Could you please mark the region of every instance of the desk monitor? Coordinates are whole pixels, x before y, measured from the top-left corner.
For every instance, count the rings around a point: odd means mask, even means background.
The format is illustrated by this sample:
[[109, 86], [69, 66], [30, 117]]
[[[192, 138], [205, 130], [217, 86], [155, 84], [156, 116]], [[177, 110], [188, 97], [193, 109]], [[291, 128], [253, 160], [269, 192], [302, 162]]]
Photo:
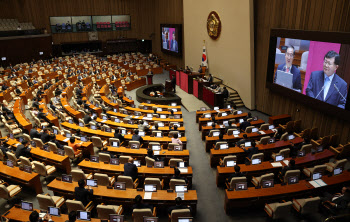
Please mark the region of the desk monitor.
[[91, 125], [91, 129], [94, 130], [98, 129], [97, 128], [96, 125]]
[[6, 161], [7, 165], [8, 166], [13, 168], [14, 166], [14, 165], [13, 161], [9, 160]]
[[90, 161], [93, 162], [97, 162], [98, 164], [99, 160], [99, 156], [91, 155], [90, 157]]
[[201, 106], [200, 111], [206, 111], [206, 107], [202, 107]]
[[65, 151], [62, 149], [57, 149], [57, 154], [63, 156], [65, 156]]
[[174, 112], [177, 112], [177, 109], [176, 108], [172, 108], [173, 113]]
[[69, 119], [69, 123], [72, 124], [73, 124], [73, 119]]
[[[58, 135], [56, 134], [58, 134], [58, 130], [56, 129], [53, 130], [54, 134]], [[80, 123], [79, 124], [80, 126]]]
[[154, 168], [164, 168], [164, 161], [155, 161], [154, 164]]
[[164, 127], [164, 125], [165, 127], [164, 122], [159, 122], [158, 125], [158, 127]]
[[93, 113], [92, 117], [94, 120], [97, 116], [97, 114], [95, 113]]
[[6, 60], [6, 57], [1, 57], [1, 60], [4, 61]]
[[49, 152], [50, 152], [50, 148], [49, 145], [45, 144], [43, 146], [43, 150]]
[[222, 112], [221, 116], [223, 117], [227, 116], [227, 113], [226, 112]]
[[277, 155], [276, 154], [275, 159], [276, 162], [284, 160], [284, 156], [282, 155]]
[[161, 146], [159, 145], [152, 145], [152, 150], [155, 151], [160, 151], [161, 150]]
[[177, 162], [178, 169], [179, 168], [186, 168], [187, 166], [186, 162], [182, 161], [183, 162]]
[[188, 191], [187, 186], [188, 185], [175, 185], [175, 191], [176, 193], [180, 193], [187, 192]]
[[271, 130], [275, 128], [275, 126], [273, 125], [269, 125], [269, 129]]
[[23, 165], [23, 171], [28, 173], [32, 173], [32, 166], [27, 165]]
[[177, 103], [171, 103], [171, 106], [177, 106]]
[[156, 137], [162, 137], [162, 133], [161, 132], [157, 132], [156, 135]]
[[324, 151], [322, 150], [324, 150], [322, 145], [321, 145], [317, 147], [316, 150], [317, 153], [322, 152]]
[[214, 110], [219, 110], [219, 107], [216, 106], [215, 108], [214, 106]]
[[63, 182], [72, 183], [72, 175], [70, 175], [62, 174], [62, 179], [61, 179]]
[[334, 175], [338, 175], [342, 173], [343, 171], [344, 170], [340, 167], [338, 167], [334, 169]]
[[110, 164], [113, 165], [119, 165], [120, 164], [119, 159], [120, 158], [110, 158]]
[[143, 222], [158, 222], [158, 217], [148, 217], [144, 216], [143, 218], [144, 218]]
[[245, 142], [244, 146], [247, 147], [251, 147], [251, 142]]
[[205, 113], [204, 118], [211, 118], [211, 114], [206, 114]]
[[126, 97], [130, 100], [132, 100], [132, 97], [130, 96]]
[[134, 143], [130, 145], [130, 148], [133, 149], [139, 149], [139, 144], [136, 144]]
[[82, 127], [84, 127], [84, 123], [80, 122], [79, 121], [79, 126]]
[[161, 112], [162, 110], [163, 109], [158, 107], [157, 110], [157, 111]]
[[19, 142], [22, 143], [24, 139], [22, 138], [24, 137], [19, 137]]
[[138, 167], [141, 167], [141, 161], [139, 160], [134, 160], [133, 163], [134, 164]]
[[175, 145], [174, 147], [174, 151], [182, 151], [183, 149], [182, 145]]
[[312, 178], [314, 180], [321, 179], [322, 178], [322, 174], [319, 172], [315, 172], [317, 173], [313, 173]]
[[109, 118], [107, 116], [103, 116], [103, 120], [107, 120]]
[[85, 136], [83, 136], [79, 139], [83, 142], [87, 142], [87, 137]]
[[299, 177], [297, 176], [290, 176], [292, 177], [288, 177], [288, 184], [295, 184], [299, 182]]
[[161, 115], [160, 116], [161, 119], [166, 119], [166, 115], [163, 114]]
[[33, 203], [24, 201], [22, 201], [21, 204], [21, 208], [22, 210], [33, 211]]
[[259, 158], [254, 158], [256, 159], [252, 159], [252, 165], [260, 164], [261, 163], [261, 159]]
[[258, 119], [258, 117], [254, 117], [253, 116], [252, 121], [257, 121]]
[[176, 114], [175, 116], [174, 114], [174, 119], [180, 119], [182, 117], [180, 115]]
[[223, 121], [223, 125], [225, 126], [229, 126], [229, 122], [226, 120], [227, 121]]
[[275, 83], [277, 84], [285, 87], [291, 89], [293, 88], [293, 74], [285, 72], [281, 70], [277, 70], [276, 76], [277, 75]]
[[275, 143], [275, 138], [270, 138], [268, 142], [270, 144]]
[[207, 122], [207, 126], [212, 126], [213, 124], [213, 122]]
[[49, 215], [54, 216], [60, 216], [60, 209], [55, 207], [50, 207], [49, 205], [48, 210]]
[[77, 220], [83, 220], [90, 221], [91, 219], [91, 213], [86, 211], [79, 211], [78, 209], [77, 214]]
[[47, 127], [44, 125], [43, 124], [42, 129], [45, 129]]
[[218, 137], [220, 134], [220, 132], [213, 132], [212, 136], [214, 137]]
[[71, 138], [72, 134], [71, 136], [71, 133], [67, 133], [64, 135], [68, 138]]
[[112, 147], [119, 147], [119, 143], [114, 141], [113, 143], [112, 141]]
[[235, 184], [235, 189], [236, 191], [243, 190], [247, 190], [248, 189], [247, 186], [247, 182], [239, 182]]
[[114, 185], [114, 189], [121, 190], [126, 190], [126, 183], [124, 182], [115, 182]]
[[119, 111], [115, 108], [114, 107], [114, 112], [118, 112]]
[[234, 167], [236, 165], [236, 161], [232, 160], [228, 160], [227, 162], [226, 160], [226, 167]]
[[87, 179], [86, 185], [88, 186], [97, 187], [97, 179]]
[[242, 114], [242, 111], [238, 110], [237, 113], [237, 115]]
[[298, 157], [302, 157], [305, 156], [305, 150], [299, 150], [298, 153]]
[[231, 105], [227, 105], [226, 107], [227, 109], [231, 109]]
[[258, 128], [252, 128], [252, 133], [257, 132], [258, 132]]
[[148, 118], [152, 118], [153, 116], [153, 114], [148, 113], [147, 116]]
[[144, 121], [143, 125], [145, 126], [149, 125], [147, 121]]
[[288, 138], [288, 140], [292, 140], [296, 137], [293, 135], [289, 135]]
[[239, 119], [239, 123], [243, 123], [244, 121], [244, 119]]
[[236, 130], [232, 132], [234, 136], [235, 135], [239, 135], [241, 133], [237, 130]]
[[145, 184], [144, 187], [144, 191], [147, 192], [157, 192], [157, 185], [155, 184]]
[[136, 116], [140, 116], [142, 114], [139, 112], [135, 111], [134, 114]]
[[128, 134], [127, 133], [126, 129], [122, 129], [121, 132], [122, 135]]
[[262, 188], [267, 188], [274, 187], [274, 181], [272, 180], [265, 180], [263, 181], [262, 182]]
[[223, 144], [220, 144], [220, 149], [228, 149], [229, 148], [227, 143]]
[[193, 222], [193, 217], [178, 217], [178, 222]]
[[109, 222], [124, 222], [124, 215], [112, 214], [110, 214], [109, 217], [110, 218]]
[[143, 108], [144, 110], [148, 110], [148, 106], [144, 106]]
[[117, 123], [120, 123], [120, 119], [116, 118], [113, 120]]
[[124, 109], [123, 114], [128, 115], [128, 111], [126, 109], [125, 111]]
[[143, 131], [139, 131], [139, 134], [138, 135], [142, 137], [146, 136], [145, 135], [145, 132]]

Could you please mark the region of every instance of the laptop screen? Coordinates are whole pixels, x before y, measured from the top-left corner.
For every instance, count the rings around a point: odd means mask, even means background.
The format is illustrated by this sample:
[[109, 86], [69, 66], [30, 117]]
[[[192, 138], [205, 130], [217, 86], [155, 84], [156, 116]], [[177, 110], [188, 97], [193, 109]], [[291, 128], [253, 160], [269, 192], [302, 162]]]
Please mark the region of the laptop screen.
[[80, 122], [79, 121], [79, 126], [82, 127], [84, 127], [84, 123]]
[[240, 182], [235, 184], [235, 189], [236, 191], [243, 190], [247, 190], [248, 189], [247, 186], [247, 182]]
[[91, 155], [90, 157], [90, 161], [93, 162], [99, 162], [99, 156], [95, 156]]
[[212, 126], [213, 124], [213, 122], [207, 122], [207, 126]]
[[65, 151], [61, 149], [57, 149], [57, 154], [63, 156], [65, 156]]
[[113, 120], [118, 123], [120, 123], [120, 119], [116, 118]]
[[220, 149], [228, 149], [228, 144], [227, 143], [225, 144], [220, 144]]
[[258, 119], [258, 117], [253, 117], [253, 121], [257, 121]]
[[182, 117], [179, 115], [174, 115], [174, 119], [180, 119]]
[[232, 167], [236, 165], [236, 161], [232, 160], [228, 160], [230, 161], [226, 161], [226, 167]]
[[106, 128], [105, 129], [106, 132], [111, 132], [111, 128], [108, 127]]
[[122, 135], [124, 135], [128, 132], [124, 129], [122, 129], [121, 132]]
[[94, 130], [98, 129], [97, 128], [95, 125], [91, 125], [91, 129]]
[[11, 132], [10, 137], [10, 139], [14, 139], [14, 136]]
[[121, 190], [126, 190], [126, 183], [124, 182], [115, 182], [114, 187], [114, 189]]
[[298, 176], [292, 176], [288, 178], [288, 184], [295, 184], [299, 182], [299, 180]]
[[258, 128], [252, 128], [252, 132], [255, 133], [253, 132], [258, 132]]
[[223, 118], [224, 117], [228, 115], [226, 114], [228, 113], [224, 112], [221, 114]]
[[48, 207], [48, 211], [49, 215], [56, 216], [60, 216], [60, 209], [55, 207]]
[[158, 106], [157, 111], [161, 112], [159, 111], [162, 111], [162, 108], [159, 108]]
[[211, 114], [206, 114], [205, 113], [204, 118], [211, 118]]
[[220, 135], [220, 132], [213, 132], [212, 136], [213, 134], [213, 137], [216, 137]]
[[298, 151], [298, 157], [302, 157], [305, 156], [305, 150], [302, 150]]
[[141, 167], [141, 161], [139, 160], [134, 160], [133, 163], [134, 164], [138, 167]]
[[289, 135], [288, 138], [288, 140], [292, 140], [296, 137], [293, 135]]
[[24, 137], [19, 137], [19, 142], [22, 143], [24, 139], [22, 138]]
[[119, 165], [119, 158], [111, 158], [110, 160], [110, 164], [113, 165]]
[[274, 186], [274, 181], [272, 180], [266, 180], [262, 181], [262, 187], [265, 188], [269, 188]]
[[83, 136], [79, 139], [83, 142], [87, 142], [87, 138], [84, 136]]
[[313, 180], [316, 180], [322, 178], [322, 174], [319, 172], [317, 173], [313, 173], [313, 177], [312, 175]]
[[161, 146], [159, 145], [153, 145], [152, 148], [153, 151], [160, 151], [161, 150]]
[[177, 106], [177, 103], [171, 103], [171, 106]]
[[144, 187], [144, 191], [147, 192], [156, 192], [157, 190], [157, 185], [153, 184], [145, 184]]
[[66, 133], [66, 137], [69, 138], [71, 138], [71, 133]]
[[142, 217], [144, 218], [143, 222], [158, 222], [158, 217]]
[[97, 180], [95, 179], [87, 179], [87, 184], [86, 182], [87, 186], [97, 187]]
[[91, 213], [86, 211], [77, 211], [77, 219], [80, 220], [85, 220], [90, 221], [91, 219]]
[[242, 111], [237, 111], [238, 116], [240, 114], [242, 114]]
[[201, 106], [200, 111], [206, 111], [206, 107], [202, 107]]
[[187, 185], [175, 185], [175, 192], [178, 193], [187, 192]]
[[58, 135], [56, 134], [58, 134], [58, 130], [56, 129], [53, 130], [54, 134]]
[[343, 170], [341, 169], [343, 168], [337, 167], [339, 168], [335, 168], [334, 171], [334, 175], [336, 175], [341, 174]]
[[243, 119], [239, 119], [239, 123], [243, 123], [245, 121]]
[[230, 125], [229, 124], [229, 122], [227, 121], [223, 121], [223, 125], [226, 126]]
[[153, 114], [147, 114], [148, 119], [149, 118], [152, 118], [153, 116]]
[[232, 132], [234, 136], [235, 135], [239, 135], [240, 133], [240, 132], [236, 130]]
[[148, 110], [148, 106], [144, 106], [143, 108], [144, 110]]
[[130, 146], [131, 149], [139, 149], [139, 144], [132, 143]]
[[164, 161], [155, 161], [154, 164], [154, 168], [164, 168]]
[[160, 118], [165, 119], [166, 119], [166, 115], [162, 115], [164, 114], [160, 115]]
[[321, 145], [322, 146], [318, 146], [316, 152], [318, 153], [323, 151], [323, 146]]
[[275, 126], [273, 125], [269, 125], [269, 128], [270, 130], [275, 128]]
[[110, 219], [109, 222], [124, 222], [124, 217], [123, 215], [111, 214], [109, 216]]
[[178, 220], [178, 222], [192, 222], [193, 220], [193, 218], [191, 217], [179, 217]]
[[33, 203], [24, 201], [22, 201], [21, 204], [21, 209], [31, 211], [33, 211]]
[[69, 123], [72, 124], [73, 124], [73, 119], [69, 119]]
[[174, 151], [182, 151], [183, 149], [184, 148], [180, 145], [175, 145], [174, 147]]
[[164, 122], [159, 122], [158, 125], [158, 127], [164, 127]]
[[112, 143], [112, 147], [119, 147], [119, 143], [114, 141]]
[[157, 132], [156, 135], [156, 137], [162, 137], [162, 133], [161, 132]]
[[219, 110], [219, 107], [214, 107], [214, 110]]
[[45, 144], [43, 146], [43, 150], [47, 151], [48, 153], [50, 150], [50, 149], [49, 145]]
[[178, 162], [178, 164], [177, 164], [179, 168], [185, 168], [186, 167], [186, 163], [184, 162]]
[[252, 163], [253, 165], [260, 164], [261, 163], [261, 159], [259, 158], [254, 158], [256, 159], [252, 159]]
[[14, 165], [13, 161], [9, 160], [7, 160], [6, 164], [7, 162], [7, 166], [12, 167], [14, 167]]
[[251, 147], [251, 142], [245, 142], [245, 147]]
[[27, 165], [23, 165], [23, 171], [28, 173], [32, 173], [32, 167]]
[[231, 109], [231, 105], [227, 105], [226, 107], [227, 109]]
[[64, 174], [62, 176], [62, 181], [65, 182], [72, 183], [72, 175], [68, 175]]
[[277, 161], [281, 161], [284, 160], [284, 156], [282, 155], [276, 155], [275, 158], [276, 163]]

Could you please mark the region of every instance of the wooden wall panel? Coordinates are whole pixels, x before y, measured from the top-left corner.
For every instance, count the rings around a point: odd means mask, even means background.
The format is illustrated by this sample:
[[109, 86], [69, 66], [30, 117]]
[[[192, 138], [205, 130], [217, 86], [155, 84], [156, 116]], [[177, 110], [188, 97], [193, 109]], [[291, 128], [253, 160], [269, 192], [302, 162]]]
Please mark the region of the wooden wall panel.
[[255, 38], [255, 63], [256, 109], [265, 113], [272, 115], [287, 113], [292, 115], [293, 119], [302, 119], [302, 128], [318, 127], [321, 135], [327, 135], [336, 133], [339, 135], [341, 143], [346, 143], [350, 141], [350, 123], [337, 118], [336, 116], [330, 116], [313, 109], [311, 107], [300, 104], [295, 101], [272, 92], [266, 87], [266, 77], [269, 43], [270, 29], [275, 28], [280, 28], [306, 30], [331, 31], [340, 32], [350, 32], [350, 1], [344, 0], [254, 0], [254, 17], [255, 28], [254, 32]]

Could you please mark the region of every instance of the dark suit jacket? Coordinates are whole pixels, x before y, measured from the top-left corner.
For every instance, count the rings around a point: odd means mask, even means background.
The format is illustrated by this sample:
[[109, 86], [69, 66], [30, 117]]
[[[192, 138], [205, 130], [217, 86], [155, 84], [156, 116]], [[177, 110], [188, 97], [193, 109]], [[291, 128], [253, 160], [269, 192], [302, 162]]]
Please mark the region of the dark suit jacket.
[[[293, 64], [290, 71], [291, 74], [293, 74], [293, 89], [297, 89], [300, 90], [302, 89], [301, 84], [301, 78], [300, 71], [297, 67], [296, 68]], [[277, 70], [281, 70], [285, 71], [284, 68], [286, 65], [286, 63], [282, 64], [280, 64], [277, 68]], [[275, 75], [274, 82], [275, 82], [277, 78], [276, 79], [277, 75], [277, 71]]]
[[124, 141], [124, 137], [119, 133], [115, 133], [114, 136], [114, 138], [119, 139], [121, 143]]
[[257, 154], [259, 150], [258, 151], [258, 147], [252, 147], [248, 149], [244, 149], [244, 152], [247, 153], [248, 153], [248, 158], [251, 159], [252, 157], [252, 155]]
[[348, 204], [350, 201], [350, 196], [345, 194], [345, 195], [342, 196], [338, 198], [333, 201], [332, 202], [338, 205], [335, 207], [338, 209], [346, 209]]
[[30, 151], [25, 147], [21, 144], [22, 145], [19, 145], [16, 149], [16, 154], [15, 152], [16, 158], [17, 158], [21, 157], [19, 156], [29, 157], [31, 156]]
[[41, 135], [41, 139], [43, 143], [46, 143], [50, 141], [50, 135], [46, 133], [42, 133]]
[[32, 139], [35, 138], [41, 139], [41, 134], [35, 129], [31, 129], [30, 132], [30, 136]]
[[91, 121], [92, 121], [92, 119], [89, 115], [85, 115], [84, 118], [84, 123], [87, 124]]
[[229, 94], [227, 89], [224, 89], [222, 93], [223, 98], [228, 98]]
[[75, 187], [75, 199], [82, 202], [85, 207], [91, 200], [91, 198], [93, 194], [93, 190], [92, 189], [90, 190], [84, 189], [86, 188]]
[[143, 138], [139, 135], [134, 134], [132, 137], [132, 141], [139, 141], [141, 145], [143, 142]]
[[240, 125], [240, 129], [244, 131], [245, 131], [248, 126], [251, 126], [251, 123], [247, 121], [242, 122]]
[[136, 180], [137, 179], [138, 169], [135, 164], [131, 163], [125, 163], [124, 166], [124, 176], [129, 176], [133, 178], [133, 180]]
[[287, 166], [285, 167], [281, 170], [281, 176], [284, 176], [287, 171], [291, 170], [295, 170], [298, 168], [294, 166], [295, 167], [289, 166]]
[[[306, 95], [313, 98], [323, 101], [332, 105], [338, 106], [340, 108], [344, 109], [345, 107], [347, 95], [347, 83], [340, 77], [336, 74], [335, 73], [331, 83], [327, 94], [325, 100], [324, 99], [324, 89], [322, 89], [324, 85], [324, 75], [325, 75], [323, 71], [314, 71], [313, 73], [312, 71], [306, 90]], [[336, 88], [337, 86], [338, 90]], [[344, 97], [345, 99], [342, 98]]]

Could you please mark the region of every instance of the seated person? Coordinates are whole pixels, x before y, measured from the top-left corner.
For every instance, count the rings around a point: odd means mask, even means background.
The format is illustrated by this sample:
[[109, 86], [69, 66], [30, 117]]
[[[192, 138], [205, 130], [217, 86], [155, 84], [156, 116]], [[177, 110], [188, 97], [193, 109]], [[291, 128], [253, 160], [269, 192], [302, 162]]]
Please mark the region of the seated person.
[[[44, 218], [40, 218], [39, 215], [39, 213], [38, 212], [34, 210], [29, 216], [29, 221], [32, 222], [40, 222], [47, 221], [51, 222], [54, 220], [52, 220], [50, 215], [48, 214], [49, 213], [45, 214]], [[10, 219], [6, 219], [6, 222], [10, 221], [8, 220]]]
[[251, 159], [253, 155], [258, 153], [259, 150], [257, 146], [256, 148], [256, 144], [253, 140], [253, 142], [251, 142], [251, 146], [253, 146], [247, 149], [244, 147], [241, 148], [244, 150], [244, 152], [248, 154], [248, 158]]
[[235, 172], [229, 175], [227, 179], [225, 179], [229, 182], [230, 182], [232, 178], [237, 177], [242, 177], [246, 175], [241, 172], [240, 171], [240, 166], [236, 165], [234, 167]]
[[276, 140], [280, 140], [281, 136], [283, 135], [283, 131], [282, 128], [278, 127], [280, 128], [277, 128], [277, 132], [275, 133], [274, 137]]
[[174, 117], [174, 111], [172, 110], [170, 110], [170, 114], [168, 118], [169, 118], [173, 119]]
[[27, 157], [27, 158], [31, 157], [30, 149], [28, 145], [28, 141], [27, 140], [23, 140], [21, 144], [16, 147], [16, 152], [15, 154], [17, 159], [21, 156]]
[[243, 134], [243, 138], [236, 143], [236, 144], [239, 148], [240, 146], [245, 144], [245, 142], [250, 142], [250, 140], [248, 138], [247, 134]]
[[30, 131], [30, 135], [31, 139], [32, 139], [36, 138], [41, 139], [41, 133], [40, 133], [34, 128], [33, 127]]
[[139, 134], [138, 136], [139, 131], [137, 128], [134, 132], [133, 136], [132, 137], [132, 141], [139, 141], [141, 146], [143, 143], [143, 139]]
[[51, 138], [49, 134], [49, 131], [46, 127], [43, 131], [43, 133], [41, 135], [41, 139], [44, 144], [45, 144], [50, 141]]
[[183, 177], [180, 176], [181, 173], [179, 169], [178, 168], [174, 168], [174, 176], [170, 178], [173, 179], [185, 180], [186, 184], [188, 184], [188, 182], [187, 178]]
[[152, 212], [153, 210], [153, 206], [148, 204], [143, 203], [141, 195], [137, 195], [134, 200], [135, 203], [134, 204], [132, 207], [133, 211], [135, 209], [142, 209], [149, 208]]
[[77, 137], [81, 137], [84, 135], [81, 134], [81, 130], [79, 129], [77, 129], [75, 134], [73, 134]]
[[192, 214], [192, 210], [191, 206], [187, 205], [183, 205], [182, 202], [182, 201], [181, 197], [177, 197], [176, 199], [175, 197], [175, 201], [176, 205], [174, 206], [169, 207], [168, 210], [168, 214], [171, 215], [171, 213], [173, 210], [182, 209], [189, 209], [190, 211], [191, 216]]
[[124, 143], [124, 137], [121, 133], [120, 135], [120, 129], [115, 129], [114, 138], [119, 139], [121, 144], [123, 141]]
[[292, 158], [289, 162], [288, 166], [285, 166], [281, 171], [279, 175], [280, 175], [280, 178], [283, 178], [284, 177], [286, 172], [290, 170], [296, 170], [297, 168], [295, 165], [295, 160], [293, 159]]
[[75, 137], [71, 137], [69, 140], [68, 145], [69, 146], [73, 148], [74, 152], [75, 155], [81, 154], [79, 153], [82, 151], [77, 149], [81, 147], [81, 145], [76, 143], [75, 142]]
[[131, 156], [128, 160], [128, 162], [124, 164], [124, 176], [128, 176], [133, 177], [131, 178], [135, 181], [137, 179], [138, 173], [138, 169], [137, 167], [133, 162], [134, 159]]
[[329, 193], [328, 192], [324, 193], [323, 197], [321, 197], [321, 202], [322, 200], [323, 204], [328, 206], [333, 210], [340, 210], [347, 209], [348, 205], [348, 204], [350, 201], [350, 187], [343, 187], [341, 193], [338, 193], [333, 195]]
[[251, 123], [246, 120], [249, 118], [245, 117], [243, 122], [241, 123], [240, 124], [240, 129], [243, 131], [245, 131], [248, 126], [251, 126]]
[[172, 138], [171, 139], [171, 143], [176, 143], [174, 144], [182, 145], [182, 141], [178, 138], [178, 134], [174, 134]]
[[75, 198], [77, 201], [81, 201], [84, 206], [85, 206], [92, 200], [93, 192], [93, 188], [92, 190], [90, 186], [88, 186], [88, 189], [85, 189], [85, 181], [84, 179], [80, 179], [78, 182], [78, 186], [80, 187], [75, 187], [75, 193], [74, 191]]
[[58, 143], [60, 142], [56, 140], [56, 135], [55, 134], [51, 134], [51, 141], [49, 141], [55, 144], [56, 144], [57, 148], [62, 149], [65, 147], [60, 143]]

